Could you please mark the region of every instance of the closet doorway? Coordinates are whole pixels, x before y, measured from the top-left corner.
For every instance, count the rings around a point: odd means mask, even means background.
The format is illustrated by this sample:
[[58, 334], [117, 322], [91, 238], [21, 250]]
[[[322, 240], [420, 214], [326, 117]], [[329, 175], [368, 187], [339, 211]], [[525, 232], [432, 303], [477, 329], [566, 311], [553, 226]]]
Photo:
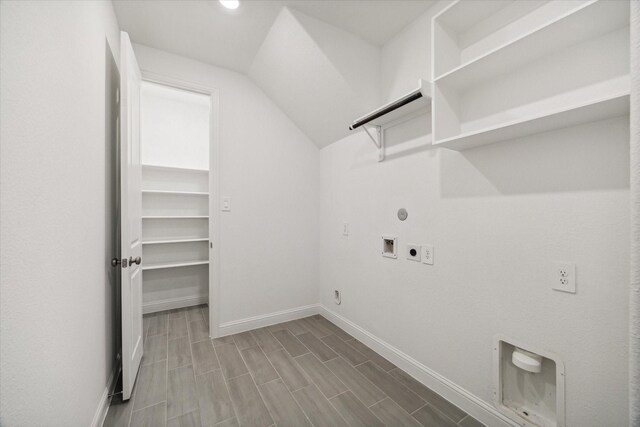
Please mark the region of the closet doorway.
[[218, 250], [219, 235], [218, 204], [218, 95], [216, 89], [201, 87], [143, 71], [142, 75], [140, 112], [142, 180], [142, 202], [143, 314], [205, 304], [209, 305], [209, 336], [218, 337]]

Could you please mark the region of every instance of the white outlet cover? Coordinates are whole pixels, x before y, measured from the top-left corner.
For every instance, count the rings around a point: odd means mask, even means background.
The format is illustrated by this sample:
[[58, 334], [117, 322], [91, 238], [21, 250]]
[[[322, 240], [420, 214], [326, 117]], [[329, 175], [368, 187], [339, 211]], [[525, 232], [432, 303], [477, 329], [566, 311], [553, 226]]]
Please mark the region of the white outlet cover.
[[433, 245], [422, 245], [421, 257], [422, 263], [430, 265], [434, 265], [434, 249]]
[[348, 236], [349, 234], [349, 223], [345, 222], [343, 224], [343, 228], [342, 232], [343, 236]]
[[[420, 262], [421, 258], [421, 246], [416, 244], [408, 243], [406, 249], [406, 258], [413, 261]], [[411, 252], [413, 250], [415, 251], [415, 255], [412, 255]]]
[[576, 293], [576, 274], [575, 263], [558, 261], [554, 261], [553, 263], [552, 278], [552, 289], [563, 292], [572, 293]]

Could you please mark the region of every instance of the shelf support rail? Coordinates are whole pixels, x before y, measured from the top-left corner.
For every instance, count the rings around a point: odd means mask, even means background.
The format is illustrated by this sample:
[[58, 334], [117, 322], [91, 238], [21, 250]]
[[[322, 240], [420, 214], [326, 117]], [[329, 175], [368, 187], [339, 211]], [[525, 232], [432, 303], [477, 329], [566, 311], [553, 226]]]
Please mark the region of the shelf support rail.
[[363, 125], [362, 127], [378, 149], [378, 162], [382, 162], [385, 158], [384, 132], [384, 129], [379, 125], [372, 126], [376, 132], [376, 136], [372, 135], [367, 127]]

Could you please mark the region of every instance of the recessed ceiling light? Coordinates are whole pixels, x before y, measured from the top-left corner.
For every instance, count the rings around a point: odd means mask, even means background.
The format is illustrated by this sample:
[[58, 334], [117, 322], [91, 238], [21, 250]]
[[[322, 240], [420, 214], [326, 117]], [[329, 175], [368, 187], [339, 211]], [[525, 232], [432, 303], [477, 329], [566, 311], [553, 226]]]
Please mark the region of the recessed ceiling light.
[[219, 0], [219, 1], [225, 8], [233, 10], [238, 8], [239, 6], [239, 0]]

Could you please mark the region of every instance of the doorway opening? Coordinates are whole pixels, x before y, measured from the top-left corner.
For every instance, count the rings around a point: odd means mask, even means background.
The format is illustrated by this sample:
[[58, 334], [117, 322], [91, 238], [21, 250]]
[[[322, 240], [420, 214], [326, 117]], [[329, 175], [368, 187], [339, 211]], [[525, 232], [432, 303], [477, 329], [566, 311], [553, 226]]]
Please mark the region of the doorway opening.
[[186, 85], [155, 78], [150, 80], [143, 75], [140, 110], [142, 182], [142, 221], [143, 283], [142, 310], [145, 315], [163, 311], [207, 304], [215, 309], [210, 310], [210, 336], [217, 336], [217, 327], [214, 297], [215, 274], [214, 253], [217, 248], [218, 232], [214, 231], [217, 193], [217, 159], [216, 144], [217, 96], [216, 91], [185, 87]]

